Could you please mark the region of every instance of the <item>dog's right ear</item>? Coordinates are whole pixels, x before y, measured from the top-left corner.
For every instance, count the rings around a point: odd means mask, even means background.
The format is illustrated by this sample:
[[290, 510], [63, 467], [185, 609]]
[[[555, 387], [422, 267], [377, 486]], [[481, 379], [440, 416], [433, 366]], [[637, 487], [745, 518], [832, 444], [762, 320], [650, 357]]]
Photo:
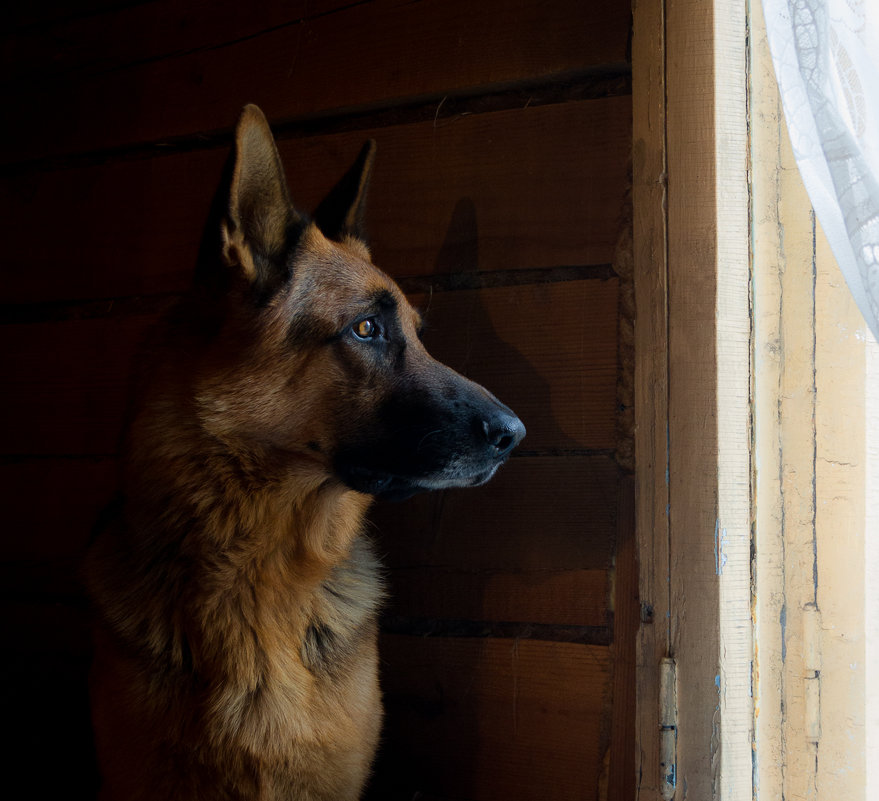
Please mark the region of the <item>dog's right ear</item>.
[[285, 255], [303, 227], [303, 221], [291, 205], [284, 171], [269, 125], [262, 111], [256, 105], [246, 105], [236, 128], [234, 159], [227, 206], [221, 224], [223, 260], [231, 267], [238, 267], [260, 294], [265, 294], [286, 278]]

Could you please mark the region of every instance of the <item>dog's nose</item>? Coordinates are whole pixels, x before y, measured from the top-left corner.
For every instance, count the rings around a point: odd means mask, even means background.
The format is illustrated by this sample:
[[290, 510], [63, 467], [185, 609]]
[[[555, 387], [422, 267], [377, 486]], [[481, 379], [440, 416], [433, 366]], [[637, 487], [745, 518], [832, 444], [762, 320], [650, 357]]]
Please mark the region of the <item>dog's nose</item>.
[[519, 418], [510, 413], [503, 413], [495, 416], [490, 420], [483, 421], [483, 430], [489, 445], [499, 458], [507, 456], [521, 441], [526, 433], [525, 427]]

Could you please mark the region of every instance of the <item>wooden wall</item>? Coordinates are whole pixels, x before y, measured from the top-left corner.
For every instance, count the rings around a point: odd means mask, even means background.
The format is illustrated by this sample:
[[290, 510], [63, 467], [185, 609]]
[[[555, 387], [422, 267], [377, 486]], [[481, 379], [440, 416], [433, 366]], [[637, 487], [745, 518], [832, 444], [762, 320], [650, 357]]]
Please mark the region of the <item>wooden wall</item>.
[[87, 623], [75, 569], [96, 516], [113, 491], [116, 451], [133, 352], [144, 331], [189, 283], [200, 232], [241, 105], [259, 103], [275, 127], [295, 202], [311, 210], [369, 136], [379, 143], [368, 221], [376, 263], [400, 281], [428, 314], [427, 345], [438, 357], [490, 388], [522, 416], [529, 436], [498, 478], [482, 489], [434, 494], [375, 509], [376, 538], [389, 569], [392, 598], [382, 627], [382, 677], [388, 713], [384, 744], [369, 797], [385, 799], [627, 799], [634, 796], [634, 634], [636, 617], [632, 481], [617, 463], [620, 275], [613, 258], [625, 196], [631, 135], [628, 3], [574, 0], [390, 0], [235, 3], [228, 0], [84, 0], [73, 13], [65, 3], [46, 0], [5, 11], [0, 46], [5, 114], [0, 136], [0, 215], [4, 244], [0, 269], [0, 481], [3, 517], [0, 551], [0, 664], [7, 729], [15, 735], [11, 763], [31, 778], [34, 798], [89, 794], [95, 784], [86, 708]]

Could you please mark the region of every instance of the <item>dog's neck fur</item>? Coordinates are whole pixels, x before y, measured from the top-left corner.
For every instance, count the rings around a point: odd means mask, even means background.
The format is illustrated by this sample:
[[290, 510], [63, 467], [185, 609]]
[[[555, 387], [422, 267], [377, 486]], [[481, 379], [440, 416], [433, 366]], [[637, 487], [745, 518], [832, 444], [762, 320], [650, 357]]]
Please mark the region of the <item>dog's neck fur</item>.
[[[126, 473], [124, 519], [117, 522], [115, 534], [96, 555], [90, 573], [106, 606], [101, 611], [122, 642], [162, 668], [162, 674], [194, 675], [200, 683], [215, 687], [224, 702], [211, 704], [218, 709], [243, 711], [253, 703], [252, 695], [284, 677], [303, 683], [303, 676], [317, 667], [345, 670], [346, 656], [373, 625], [382, 594], [378, 564], [360, 535], [370, 498], [347, 489], [306, 459], [284, 464], [264, 453], [234, 453], [177, 416], [178, 431], [169, 430], [168, 417], [145, 415], [135, 422]], [[166, 573], [158, 576], [153, 568], [158, 553], [174, 553]], [[293, 629], [290, 620], [308, 621]], [[143, 611], [132, 621], [131, 609]], [[230, 693], [241, 700], [230, 704]], [[113, 609], [127, 610], [127, 618]]]

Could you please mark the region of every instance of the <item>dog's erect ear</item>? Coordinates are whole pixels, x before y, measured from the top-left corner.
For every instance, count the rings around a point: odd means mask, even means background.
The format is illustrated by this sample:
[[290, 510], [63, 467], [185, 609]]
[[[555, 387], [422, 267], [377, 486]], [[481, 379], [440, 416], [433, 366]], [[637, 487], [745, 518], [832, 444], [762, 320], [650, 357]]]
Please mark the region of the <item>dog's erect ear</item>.
[[243, 110], [236, 129], [234, 163], [229, 189], [228, 205], [222, 222], [223, 256], [228, 265], [240, 267], [245, 276], [263, 289], [268, 289], [280, 279], [279, 272], [284, 270], [283, 260], [293, 238], [301, 229], [302, 221], [290, 203], [285, 175], [273, 137], [266, 119], [261, 110], [254, 105], [248, 105]]
[[374, 160], [376, 146], [374, 140], [368, 140], [352, 166], [320, 204], [314, 214], [314, 221], [325, 237], [338, 241], [348, 234], [363, 239], [363, 222], [368, 185]]

